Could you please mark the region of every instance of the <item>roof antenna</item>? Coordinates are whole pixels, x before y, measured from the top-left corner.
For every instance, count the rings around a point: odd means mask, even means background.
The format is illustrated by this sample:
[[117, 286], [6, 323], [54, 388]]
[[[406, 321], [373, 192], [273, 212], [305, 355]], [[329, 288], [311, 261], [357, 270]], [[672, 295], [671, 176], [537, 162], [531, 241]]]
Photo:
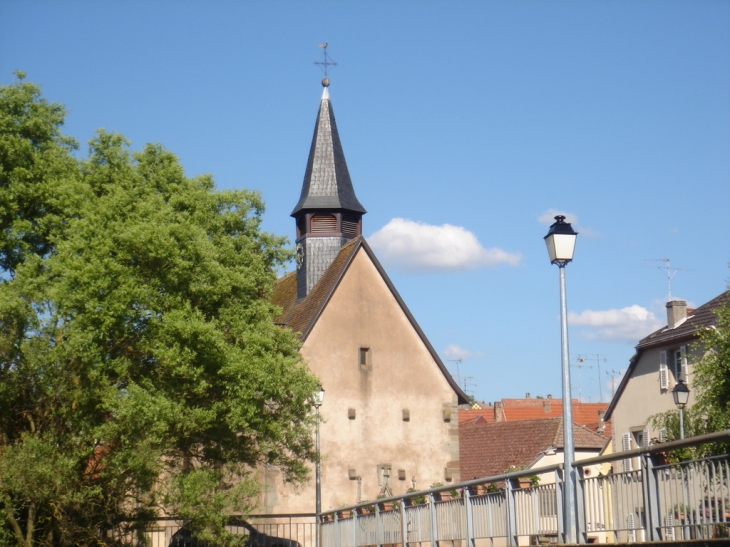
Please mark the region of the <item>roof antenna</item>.
[[324, 76], [322, 83], [323, 87], [328, 87], [330, 83], [328, 77], [329, 66], [336, 66], [339, 64], [333, 61], [328, 55], [327, 49], [328, 45], [327, 41], [323, 42], [325, 43], [319, 45], [319, 48], [323, 49], [323, 61], [315, 61], [314, 64], [319, 66], [323, 70]]
[[663, 258], [655, 259], [647, 259], [647, 261], [663, 262], [665, 264], [661, 266], [656, 266], [656, 268], [665, 270], [667, 279], [668, 287], [668, 301], [672, 301], [671, 286], [671, 281], [678, 271], [694, 271], [689, 269], [676, 268], [672, 269], [670, 263], [670, 259], [665, 256]]

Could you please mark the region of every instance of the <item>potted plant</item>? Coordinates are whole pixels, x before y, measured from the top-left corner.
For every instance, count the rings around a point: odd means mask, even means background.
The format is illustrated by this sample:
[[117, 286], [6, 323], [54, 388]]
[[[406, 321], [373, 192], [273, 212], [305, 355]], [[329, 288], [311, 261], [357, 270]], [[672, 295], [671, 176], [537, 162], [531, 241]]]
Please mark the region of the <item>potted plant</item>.
[[[373, 504], [369, 504], [360, 508], [360, 514], [365, 515], [367, 515], [375, 512], [375, 507]], [[363, 500], [363, 502], [367, 502], [370, 500]]]
[[[389, 511], [395, 509], [400, 509], [400, 505], [396, 502], [389, 501], [387, 502], [381, 502], [381, 504], [380, 505], [383, 511]], [[385, 494], [379, 494], [376, 499], [382, 499], [386, 497]]]
[[[422, 505], [426, 503], [426, 495], [417, 495], [407, 498], [404, 500], [407, 505]], [[417, 492], [416, 488], [408, 488], [407, 493]]]
[[[438, 492], [434, 493], [434, 495], [438, 500], [443, 501], [447, 501], [451, 499], [451, 491], [447, 490], [443, 490]], [[436, 488], [444, 486], [444, 482], [437, 482], [430, 485], [430, 488]]]

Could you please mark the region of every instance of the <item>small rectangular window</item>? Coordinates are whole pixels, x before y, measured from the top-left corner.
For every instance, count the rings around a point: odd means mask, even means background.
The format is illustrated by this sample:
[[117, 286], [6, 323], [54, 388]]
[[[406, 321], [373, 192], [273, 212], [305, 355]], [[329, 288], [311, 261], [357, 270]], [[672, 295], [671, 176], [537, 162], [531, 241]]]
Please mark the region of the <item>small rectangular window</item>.
[[370, 367], [371, 363], [371, 351], [369, 347], [360, 347], [359, 350], [359, 364], [360, 368], [366, 368]]

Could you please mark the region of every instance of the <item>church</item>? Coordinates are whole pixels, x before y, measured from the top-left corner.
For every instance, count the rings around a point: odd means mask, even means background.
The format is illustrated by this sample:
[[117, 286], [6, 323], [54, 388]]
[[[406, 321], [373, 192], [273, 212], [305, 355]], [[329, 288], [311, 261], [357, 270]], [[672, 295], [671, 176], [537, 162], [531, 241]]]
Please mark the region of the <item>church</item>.
[[[283, 310], [277, 322], [297, 333], [302, 343], [301, 353], [313, 374], [319, 378], [326, 394], [320, 413], [322, 511], [329, 510], [386, 495], [404, 494], [409, 488], [424, 489], [435, 483], [459, 482], [458, 405], [469, 401], [449, 373], [362, 235], [365, 209], [356, 196], [343, 151], [328, 90], [329, 80], [325, 79], [300, 196], [292, 213], [296, 231], [296, 269], [278, 280], [271, 300]], [[314, 513], [315, 507], [315, 479], [313, 470], [310, 482], [297, 488], [285, 482], [275, 468], [264, 469], [264, 487], [258, 510], [266, 514]]]

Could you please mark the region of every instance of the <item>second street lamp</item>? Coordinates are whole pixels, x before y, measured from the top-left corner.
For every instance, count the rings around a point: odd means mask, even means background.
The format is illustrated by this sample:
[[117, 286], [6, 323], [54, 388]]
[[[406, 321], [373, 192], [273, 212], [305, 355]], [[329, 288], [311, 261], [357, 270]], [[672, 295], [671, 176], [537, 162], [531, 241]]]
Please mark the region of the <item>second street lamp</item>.
[[684, 408], [687, 404], [689, 399], [690, 391], [687, 385], [681, 380], [676, 385], [672, 391], [674, 402], [679, 411], [680, 440], [685, 438], [684, 431], [684, 418], [683, 414]]
[[572, 260], [577, 236], [570, 223], [566, 223], [564, 215], [558, 215], [544, 238], [551, 263], [558, 265], [560, 273], [561, 360], [562, 376], [564, 455], [564, 468], [565, 478], [563, 504], [564, 528], [564, 543], [573, 543], [577, 542], [576, 531], [576, 511], [575, 470], [572, 466], [574, 454], [572, 408], [567, 319], [567, 306], [565, 284], [565, 265]]

